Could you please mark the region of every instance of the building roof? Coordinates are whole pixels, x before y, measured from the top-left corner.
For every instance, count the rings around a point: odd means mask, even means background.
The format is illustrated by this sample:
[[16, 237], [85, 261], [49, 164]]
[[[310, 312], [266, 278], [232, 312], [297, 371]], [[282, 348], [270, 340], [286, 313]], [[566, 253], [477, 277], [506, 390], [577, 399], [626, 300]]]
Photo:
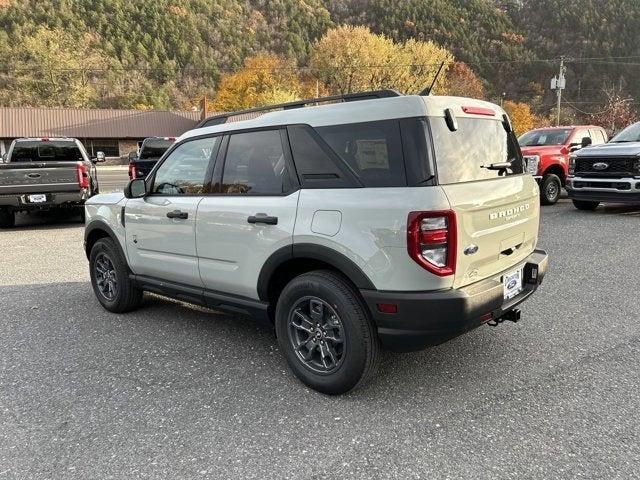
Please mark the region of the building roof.
[[103, 109], [37, 108], [24, 108], [0, 107], [0, 138], [35, 137], [48, 136], [55, 137], [137, 139], [153, 136], [178, 136], [195, 127], [200, 119], [200, 113], [191, 111], [150, 111]]

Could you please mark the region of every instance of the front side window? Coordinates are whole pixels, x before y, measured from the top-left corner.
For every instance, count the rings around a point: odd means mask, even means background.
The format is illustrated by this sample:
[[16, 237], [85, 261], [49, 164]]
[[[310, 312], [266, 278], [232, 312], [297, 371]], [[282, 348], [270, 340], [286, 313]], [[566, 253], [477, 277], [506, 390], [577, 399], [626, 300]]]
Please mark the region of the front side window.
[[[523, 174], [523, 162], [514, 133], [507, 133], [502, 121], [491, 119], [458, 118], [458, 128], [455, 132], [449, 129], [444, 118], [434, 118], [430, 121], [435, 152], [438, 180], [442, 184], [449, 184], [493, 179], [504, 175]], [[509, 164], [508, 168], [502, 167], [505, 163]]]
[[205, 190], [205, 178], [210, 159], [220, 141], [220, 137], [213, 137], [188, 141], [176, 147], [159, 167], [155, 174], [152, 193], [166, 195], [184, 195], [203, 194]]
[[399, 121], [395, 120], [388, 121], [382, 121], [322, 127], [315, 129], [323, 139], [344, 162], [349, 166], [365, 187], [384, 187], [407, 186]]
[[265, 130], [230, 135], [222, 178], [222, 194], [230, 194], [281, 195], [291, 191], [291, 182], [285, 160], [280, 131], [276, 130]]
[[583, 130], [577, 130], [574, 135], [571, 141], [571, 145], [581, 145], [583, 137], [584, 138], [591, 138], [589, 131], [585, 129], [581, 129]]

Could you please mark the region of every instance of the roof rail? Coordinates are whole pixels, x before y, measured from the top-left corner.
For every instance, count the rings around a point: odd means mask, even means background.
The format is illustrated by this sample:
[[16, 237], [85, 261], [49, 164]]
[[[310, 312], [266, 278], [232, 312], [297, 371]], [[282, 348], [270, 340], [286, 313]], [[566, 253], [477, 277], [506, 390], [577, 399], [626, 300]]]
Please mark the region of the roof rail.
[[199, 128], [217, 125], [226, 123], [230, 117], [253, 113], [266, 112], [280, 109], [284, 110], [295, 109], [326, 102], [346, 102], [386, 98], [402, 96], [400, 92], [390, 89], [359, 92], [333, 96], [321, 97], [259, 107], [216, 115], [206, 118], [199, 123], [195, 128]]

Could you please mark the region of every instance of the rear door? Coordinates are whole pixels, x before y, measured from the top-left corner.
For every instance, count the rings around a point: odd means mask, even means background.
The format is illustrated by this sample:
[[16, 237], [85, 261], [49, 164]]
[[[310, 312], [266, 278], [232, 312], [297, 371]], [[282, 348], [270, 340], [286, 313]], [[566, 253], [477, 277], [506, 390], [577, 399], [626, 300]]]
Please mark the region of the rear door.
[[[457, 118], [458, 130], [452, 131], [448, 128], [444, 118], [432, 118], [430, 122], [437, 166], [438, 181], [445, 193], [456, 216], [457, 234], [456, 269], [454, 287], [464, 286], [518, 266], [534, 249], [537, 243], [539, 212], [538, 188], [533, 177], [523, 174], [521, 156], [515, 137], [507, 132], [500, 118], [495, 117], [485, 118], [468, 115]], [[512, 161], [512, 168], [493, 170], [489, 166]]]
[[266, 261], [275, 251], [292, 243], [299, 193], [284, 129], [267, 129], [233, 134], [227, 137], [215, 169], [215, 193], [207, 196], [199, 203], [196, 230], [196, 241], [199, 260], [199, 269], [205, 289], [258, 299], [257, 284], [260, 271]]
[[202, 287], [198, 267], [195, 234], [197, 208], [208, 186], [207, 177], [210, 161], [221, 141], [219, 136], [189, 140], [177, 146], [156, 170], [150, 181], [150, 194], [143, 198], [128, 200], [125, 210], [126, 240], [127, 253], [130, 266], [136, 274], [192, 286]]

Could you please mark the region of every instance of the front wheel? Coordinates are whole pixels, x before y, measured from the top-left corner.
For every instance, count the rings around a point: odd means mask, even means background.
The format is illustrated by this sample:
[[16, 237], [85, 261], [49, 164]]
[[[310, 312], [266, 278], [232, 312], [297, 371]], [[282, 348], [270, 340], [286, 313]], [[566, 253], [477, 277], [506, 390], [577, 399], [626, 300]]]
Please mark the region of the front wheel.
[[143, 293], [132, 281], [129, 277], [129, 272], [125, 261], [111, 238], [102, 238], [95, 243], [91, 250], [89, 262], [90, 266], [90, 276], [93, 289], [98, 300], [106, 310], [116, 313], [123, 313], [135, 309], [141, 303]]
[[363, 383], [373, 375], [377, 366], [380, 348], [376, 330], [362, 301], [353, 287], [336, 273], [329, 271], [315, 271], [295, 277], [284, 289], [276, 306], [276, 330], [280, 346], [292, 371], [303, 383], [320, 392], [335, 395], [345, 393]]
[[543, 176], [540, 192], [542, 205], [551, 205], [555, 204], [559, 200], [562, 186], [561, 180], [557, 175], [553, 174], [547, 174]]
[[573, 200], [574, 207], [580, 210], [588, 211], [592, 211], [596, 210], [599, 205], [600, 202], [593, 201]]
[[0, 228], [11, 228], [15, 226], [15, 212], [6, 208], [0, 208]]

